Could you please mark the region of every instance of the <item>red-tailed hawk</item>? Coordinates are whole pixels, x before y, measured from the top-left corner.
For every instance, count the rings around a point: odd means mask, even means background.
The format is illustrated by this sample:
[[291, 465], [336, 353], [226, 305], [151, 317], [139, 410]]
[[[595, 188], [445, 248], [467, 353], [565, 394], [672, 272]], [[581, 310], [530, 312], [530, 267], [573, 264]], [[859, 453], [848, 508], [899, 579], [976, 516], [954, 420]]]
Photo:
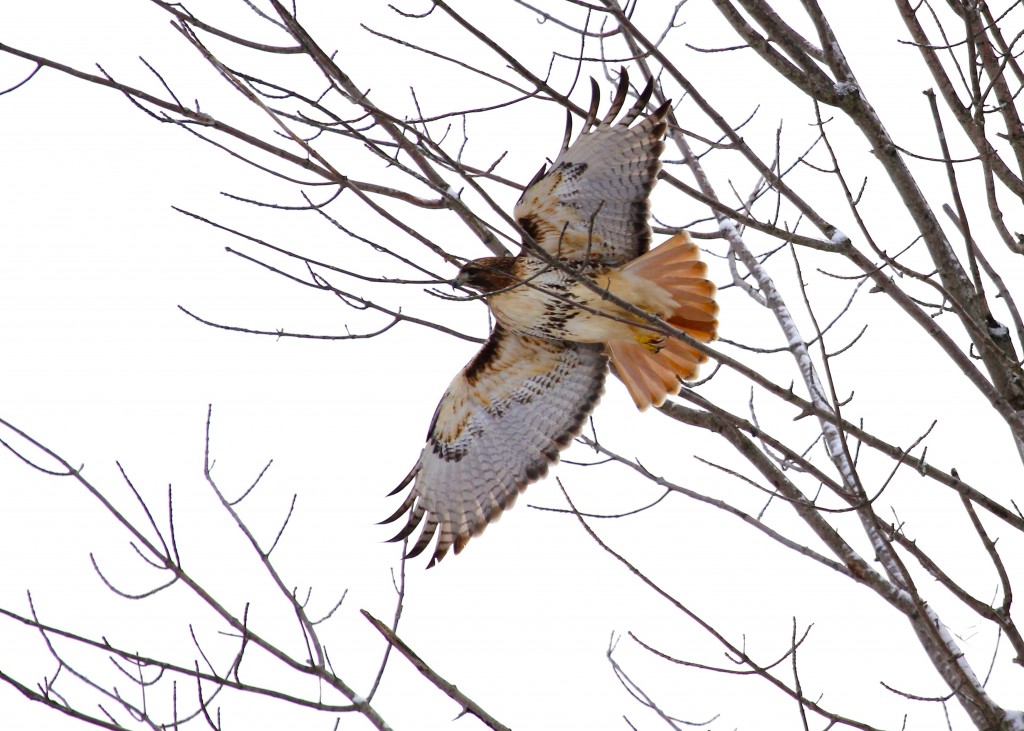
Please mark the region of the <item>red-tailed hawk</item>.
[[688, 234], [677, 234], [650, 252], [649, 197], [659, 172], [668, 103], [633, 125], [651, 97], [650, 85], [616, 124], [629, 85], [624, 72], [609, 113], [595, 126], [597, 94], [582, 132], [573, 144], [562, 150], [545, 175], [543, 168], [515, 206], [514, 217], [529, 236], [517, 257], [482, 258], [464, 265], [454, 283], [483, 293], [497, 323], [482, 349], [454, 379], [435, 411], [425, 446], [414, 468], [392, 494], [413, 485], [401, 506], [385, 523], [409, 514], [406, 525], [393, 540], [404, 540], [422, 523], [424, 527], [407, 555], [418, 556], [438, 534], [430, 566], [442, 559], [452, 545], [456, 552], [513, 504], [519, 492], [543, 475], [576, 435], [601, 396], [608, 360], [640, 410], [663, 403], [667, 395], [678, 393], [681, 379], [694, 379], [706, 355], [678, 339], [654, 332], [633, 314], [602, 297], [606, 291], [704, 342], [714, 339], [717, 327], [715, 289]]

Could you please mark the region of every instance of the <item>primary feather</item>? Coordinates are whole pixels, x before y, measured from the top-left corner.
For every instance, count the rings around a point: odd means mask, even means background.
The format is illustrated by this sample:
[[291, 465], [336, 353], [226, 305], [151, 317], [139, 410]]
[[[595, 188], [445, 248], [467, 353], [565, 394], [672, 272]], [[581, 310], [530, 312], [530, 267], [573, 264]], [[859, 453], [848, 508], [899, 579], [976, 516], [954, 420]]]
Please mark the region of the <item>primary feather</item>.
[[650, 96], [651, 86], [645, 89], [637, 103], [617, 124], [612, 122], [625, 97], [626, 77], [623, 73], [616, 100], [607, 116], [591, 131], [587, 125], [573, 144], [559, 154], [546, 174], [527, 188], [514, 209], [514, 218], [527, 233], [535, 244], [552, 256], [568, 261], [588, 260], [606, 265], [620, 265], [646, 252], [651, 242], [649, 196], [661, 167], [659, 156], [664, 146], [662, 139], [670, 106], [667, 102], [637, 124], [630, 126]]
[[414, 487], [396, 513], [384, 522], [391, 522], [408, 513], [407, 524], [393, 540], [404, 540], [422, 521], [423, 529], [408, 555], [416, 556], [426, 548], [436, 531], [438, 538], [430, 564], [438, 562], [453, 544], [458, 554], [470, 537], [479, 534], [506, 509], [510, 508], [521, 490], [546, 474], [548, 467], [577, 434], [602, 393], [608, 360], [599, 347], [533, 338], [509, 332], [498, 325], [481, 351], [454, 379], [437, 408], [421, 456], [396, 493], [415, 480]]

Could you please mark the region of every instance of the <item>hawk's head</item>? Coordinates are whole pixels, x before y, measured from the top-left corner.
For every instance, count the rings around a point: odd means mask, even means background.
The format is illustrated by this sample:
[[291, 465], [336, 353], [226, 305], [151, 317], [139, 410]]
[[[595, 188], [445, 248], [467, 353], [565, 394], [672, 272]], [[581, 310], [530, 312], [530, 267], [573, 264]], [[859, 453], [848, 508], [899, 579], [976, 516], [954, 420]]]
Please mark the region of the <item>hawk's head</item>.
[[453, 281], [453, 285], [465, 287], [487, 294], [514, 286], [520, 279], [514, 273], [517, 259], [513, 257], [488, 257], [467, 262]]

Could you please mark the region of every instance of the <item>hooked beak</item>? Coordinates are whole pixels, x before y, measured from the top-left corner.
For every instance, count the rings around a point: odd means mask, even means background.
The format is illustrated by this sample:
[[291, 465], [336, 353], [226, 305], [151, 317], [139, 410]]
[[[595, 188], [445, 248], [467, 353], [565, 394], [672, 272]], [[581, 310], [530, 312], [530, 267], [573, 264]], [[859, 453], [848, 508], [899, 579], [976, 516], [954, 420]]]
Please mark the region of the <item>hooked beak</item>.
[[457, 276], [447, 282], [454, 288], [465, 288], [470, 277], [466, 269], [462, 268], [457, 275]]

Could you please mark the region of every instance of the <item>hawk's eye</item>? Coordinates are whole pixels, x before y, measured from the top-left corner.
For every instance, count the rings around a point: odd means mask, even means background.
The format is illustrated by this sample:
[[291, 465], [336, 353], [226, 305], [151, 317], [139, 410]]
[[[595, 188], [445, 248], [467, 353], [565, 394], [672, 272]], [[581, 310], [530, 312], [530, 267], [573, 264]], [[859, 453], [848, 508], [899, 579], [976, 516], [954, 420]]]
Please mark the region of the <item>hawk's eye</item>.
[[481, 277], [485, 274], [479, 265], [473, 262], [469, 262], [461, 268], [455, 280], [456, 286], [468, 287], [475, 289], [479, 289], [481, 282]]

